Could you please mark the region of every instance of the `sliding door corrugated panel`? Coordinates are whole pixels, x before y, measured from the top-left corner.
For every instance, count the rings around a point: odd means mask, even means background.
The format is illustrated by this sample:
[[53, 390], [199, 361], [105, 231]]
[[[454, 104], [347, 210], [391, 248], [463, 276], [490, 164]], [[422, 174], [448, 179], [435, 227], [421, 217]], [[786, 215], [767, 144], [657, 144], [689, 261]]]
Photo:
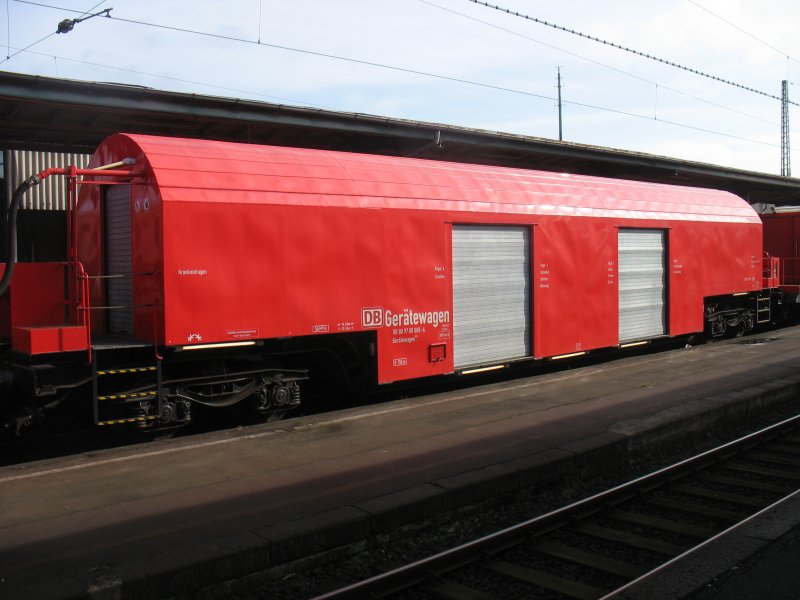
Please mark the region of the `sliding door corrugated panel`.
[[454, 359], [456, 368], [504, 361], [530, 355], [530, 231], [526, 228], [489, 226], [454, 226], [452, 239], [454, 314]]
[[105, 199], [106, 275], [118, 275], [122, 277], [113, 277], [106, 280], [106, 305], [111, 306], [120, 306], [126, 308], [113, 308], [108, 311], [108, 328], [111, 333], [132, 334], [132, 308], [133, 303], [132, 280], [131, 211], [130, 202], [130, 185], [109, 186]]
[[663, 230], [619, 229], [618, 250], [619, 286], [619, 342], [623, 342], [660, 336], [666, 334], [665, 280], [666, 235]]

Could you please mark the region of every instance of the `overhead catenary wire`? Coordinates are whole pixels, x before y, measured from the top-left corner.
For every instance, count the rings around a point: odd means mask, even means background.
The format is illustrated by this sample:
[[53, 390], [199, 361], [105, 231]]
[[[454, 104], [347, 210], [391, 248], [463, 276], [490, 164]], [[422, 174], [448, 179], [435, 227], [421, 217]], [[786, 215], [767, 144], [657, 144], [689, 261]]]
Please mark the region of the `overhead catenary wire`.
[[706, 104], [763, 122], [770, 125], [779, 125], [779, 123], [709, 100], [705, 98], [664, 85], [635, 74], [568, 50], [501, 26], [435, 3], [428, 0], [416, 0], [420, 3], [434, 7], [444, 11], [487, 26], [569, 55], [591, 63], [639, 81]]
[[[359, 64], [402, 72], [415, 75], [425, 76], [460, 83], [551, 100], [551, 97], [543, 95], [486, 83], [476, 82], [460, 78], [437, 74], [409, 68], [389, 65], [367, 60], [341, 56], [322, 52], [276, 44], [261, 42], [239, 37], [196, 30], [185, 28], [123, 18], [109, 15], [110, 20], [171, 31], [235, 42], [256, 46], [271, 48]], [[60, 10], [70, 10], [28, 0], [12, 0], [20, 3]]]
[[[452, 82], [552, 101], [556, 101], [555, 97], [483, 82], [477, 82], [461, 78], [455, 77], [350, 57], [346, 57], [323, 52], [270, 43], [261, 42], [234, 36], [196, 30], [187, 28], [148, 22], [108, 15], [108, 20], [188, 34], [257, 46], [270, 48], [380, 68], [421, 76], [429, 77]], [[652, 121], [669, 125], [766, 146], [779, 148], [780, 145], [714, 130], [663, 119], [655, 119], [651, 116], [564, 99], [564, 104], [608, 112], [614, 114]], [[13, 0], [14, 2], [77, 13], [81, 12], [29, 0]]]
[[[109, 19], [133, 24], [198, 35], [253, 45], [270, 47], [295, 52], [394, 70], [412, 74], [438, 78], [455, 82], [486, 87], [508, 92], [521, 93], [545, 99], [553, 99], [546, 96], [499, 86], [417, 70], [348, 57], [344, 57], [327, 53], [262, 42], [231, 36], [154, 23], [123, 18], [108, 14]], [[440, 6], [426, 0], [418, 0], [424, 3], [465, 17], [505, 31], [570, 54], [637, 79], [655, 86], [654, 82], [571, 52], [564, 50], [512, 31]], [[13, 0], [16, 2], [59, 10], [70, 10], [30, 0]], [[702, 101], [706, 101], [700, 98], [662, 85], [663, 88]], [[762, 120], [770, 125], [775, 123], [738, 111], [731, 109], [744, 115]], [[724, 106], [707, 100], [711, 104], [724, 109]], [[468, 0], [491, 7], [488, 3]], [[761, 92], [761, 94], [778, 99], [780, 98]], [[509, 12], [507, 9], [498, 9]]]
[[748, 31], [698, 3], [694, 0], [686, 0], [690, 3], [719, 20], [723, 22], [763, 45], [779, 54], [789, 60], [796, 62], [800, 62], [793, 57]]
[[[657, 62], [712, 80], [756, 94], [780, 101], [781, 97], [761, 90], [720, 77], [641, 51], [564, 26], [560, 25], [481, 0], [466, 0], [469, 2], [487, 7], [520, 18], [593, 41]], [[791, 104], [800, 106], [800, 103], [790, 102]]]
[[58, 33], [54, 31], [47, 35], [34, 42], [23, 48], [17, 49], [17, 51], [12, 54], [10, 54], [11, 47], [9, 45], [9, 53], [5, 59], [0, 60], [0, 64], [4, 64], [19, 54], [26, 51], [35, 46], [43, 42]]
[[206, 82], [199, 81], [123, 67], [61, 56], [55, 56], [49, 53], [27, 50], [27, 53], [49, 58], [56, 58], [62, 61], [134, 74], [194, 85], [228, 92], [232, 92], [274, 100], [291, 103], [294, 105], [305, 105], [309, 107], [319, 108], [331, 110], [336, 110], [332, 107], [289, 98], [265, 94], [256, 91], [217, 85]]
[[[574, 101], [562, 100], [563, 104], [598, 110], [632, 118], [642, 119], [668, 125], [692, 130], [737, 140], [777, 148], [781, 145], [736, 135], [699, 127], [673, 121], [611, 108]], [[163, 75], [138, 71], [136, 70], [58, 56], [59, 60], [73, 62], [161, 78], [197, 85], [202, 85], [218, 89], [240, 92], [266, 97], [275, 98], [274, 96], [268, 96], [249, 91], [236, 89]], [[489, 86], [497, 89], [513, 93], [526, 95], [553, 101], [557, 101], [556, 97], [541, 95], [514, 89]], [[474, 85], [487, 85], [464, 80], [463, 83]], [[318, 106], [310, 104], [309, 106], [334, 110], [332, 107]], [[33, 53], [50, 57], [53, 55], [37, 52]], [[437, 75], [428, 74], [433, 77]]]
[[261, 41], [262, 18], [263, 1], [264, 0], [259, 0], [259, 12], [258, 33], [258, 42], [260, 45]]
[[[402, 72], [410, 74], [423, 76], [512, 93], [535, 97], [547, 100], [553, 100], [553, 97], [535, 93], [482, 82], [477, 82], [455, 77], [432, 73], [419, 70], [360, 59], [305, 49], [276, 44], [261, 42], [233, 36], [202, 31], [179, 27], [129, 19], [108, 15], [110, 20], [171, 31], [264, 47], [277, 49], [309, 55], [316, 56]], [[13, 0], [16, 2], [54, 9], [63, 10], [70, 10], [29, 0]]]
[[6, 0], [7, 25], [7, 54], [6, 59], [10, 58], [11, 33], [11, 25], [10, 4], [10, 0]]
[[[28, 51], [31, 48], [43, 42], [60, 32], [57, 30], [47, 35], [23, 48], [19, 49], [13, 54], [10, 53], [11, 49], [10, 42], [10, 14], [9, 5], [7, 1], [7, 12], [8, 34], [8, 49], [6, 59], [0, 60], [0, 64], [4, 64], [22, 52]], [[79, 11], [69, 10], [69, 12], [74, 12], [82, 15], [86, 15], [98, 6], [103, 3], [104, 0], [102, 0], [86, 11]]]

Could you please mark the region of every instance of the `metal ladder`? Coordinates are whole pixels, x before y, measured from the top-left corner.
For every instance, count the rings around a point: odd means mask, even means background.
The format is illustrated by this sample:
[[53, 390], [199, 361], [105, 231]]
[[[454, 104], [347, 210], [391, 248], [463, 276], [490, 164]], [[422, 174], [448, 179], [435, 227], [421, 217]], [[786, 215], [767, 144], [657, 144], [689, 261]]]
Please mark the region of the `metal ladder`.
[[[161, 370], [161, 364], [139, 366], [124, 368], [102, 369], [98, 368], [97, 352], [92, 362], [93, 372], [93, 395], [94, 421], [96, 425], [100, 426], [141, 423], [158, 419], [161, 408], [160, 395], [162, 377]], [[155, 414], [150, 414], [130, 417], [131, 410], [124, 405], [138, 402], [142, 400], [158, 400], [155, 404]], [[136, 391], [136, 387], [143, 387], [141, 380], [143, 374], [152, 375], [153, 390]]]
[[771, 296], [769, 290], [761, 290], [756, 299], [756, 321], [758, 324], [769, 323], [771, 319]]

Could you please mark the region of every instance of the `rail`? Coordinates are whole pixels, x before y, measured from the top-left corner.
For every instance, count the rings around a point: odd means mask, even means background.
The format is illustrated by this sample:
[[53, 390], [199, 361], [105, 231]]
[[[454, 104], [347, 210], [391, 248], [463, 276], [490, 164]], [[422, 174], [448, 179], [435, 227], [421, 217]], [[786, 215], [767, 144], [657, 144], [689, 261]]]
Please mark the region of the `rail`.
[[[800, 463], [800, 415], [607, 491], [476, 540], [357, 583], [319, 596], [314, 600], [353, 598], [385, 598], [411, 591], [447, 598], [516, 597], [548, 591], [585, 599], [608, 598], [635, 581], [642, 580], [662, 566], [716, 536], [797, 489], [800, 479], [796, 469]], [[576, 541], [581, 537], [592, 540], [584, 548]], [[491, 593], [481, 589], [482, 585], [491, 586]]]

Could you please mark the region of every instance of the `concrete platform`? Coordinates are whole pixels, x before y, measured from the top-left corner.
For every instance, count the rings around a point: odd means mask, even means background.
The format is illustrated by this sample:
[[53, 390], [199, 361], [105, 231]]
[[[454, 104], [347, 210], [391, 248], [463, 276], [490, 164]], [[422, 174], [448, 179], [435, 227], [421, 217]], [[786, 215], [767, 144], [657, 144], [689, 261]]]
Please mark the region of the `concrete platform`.
[[664, 442], [704, 435], [710, 426], [743, 419], [765, 405], [797, 399], [800, 386], [800, 327], [768, 333], [770, 341], [736, 340], [642, 356], [509, 382], [264, 425], [244, 430], [222, 432], [0, 469], [0, 598], [160, 598], [358, 541], [444, 509], [456, 508], [520, 486], [546, 483], [573, 469], [626, 464], [630, 453], [657, 449]]

